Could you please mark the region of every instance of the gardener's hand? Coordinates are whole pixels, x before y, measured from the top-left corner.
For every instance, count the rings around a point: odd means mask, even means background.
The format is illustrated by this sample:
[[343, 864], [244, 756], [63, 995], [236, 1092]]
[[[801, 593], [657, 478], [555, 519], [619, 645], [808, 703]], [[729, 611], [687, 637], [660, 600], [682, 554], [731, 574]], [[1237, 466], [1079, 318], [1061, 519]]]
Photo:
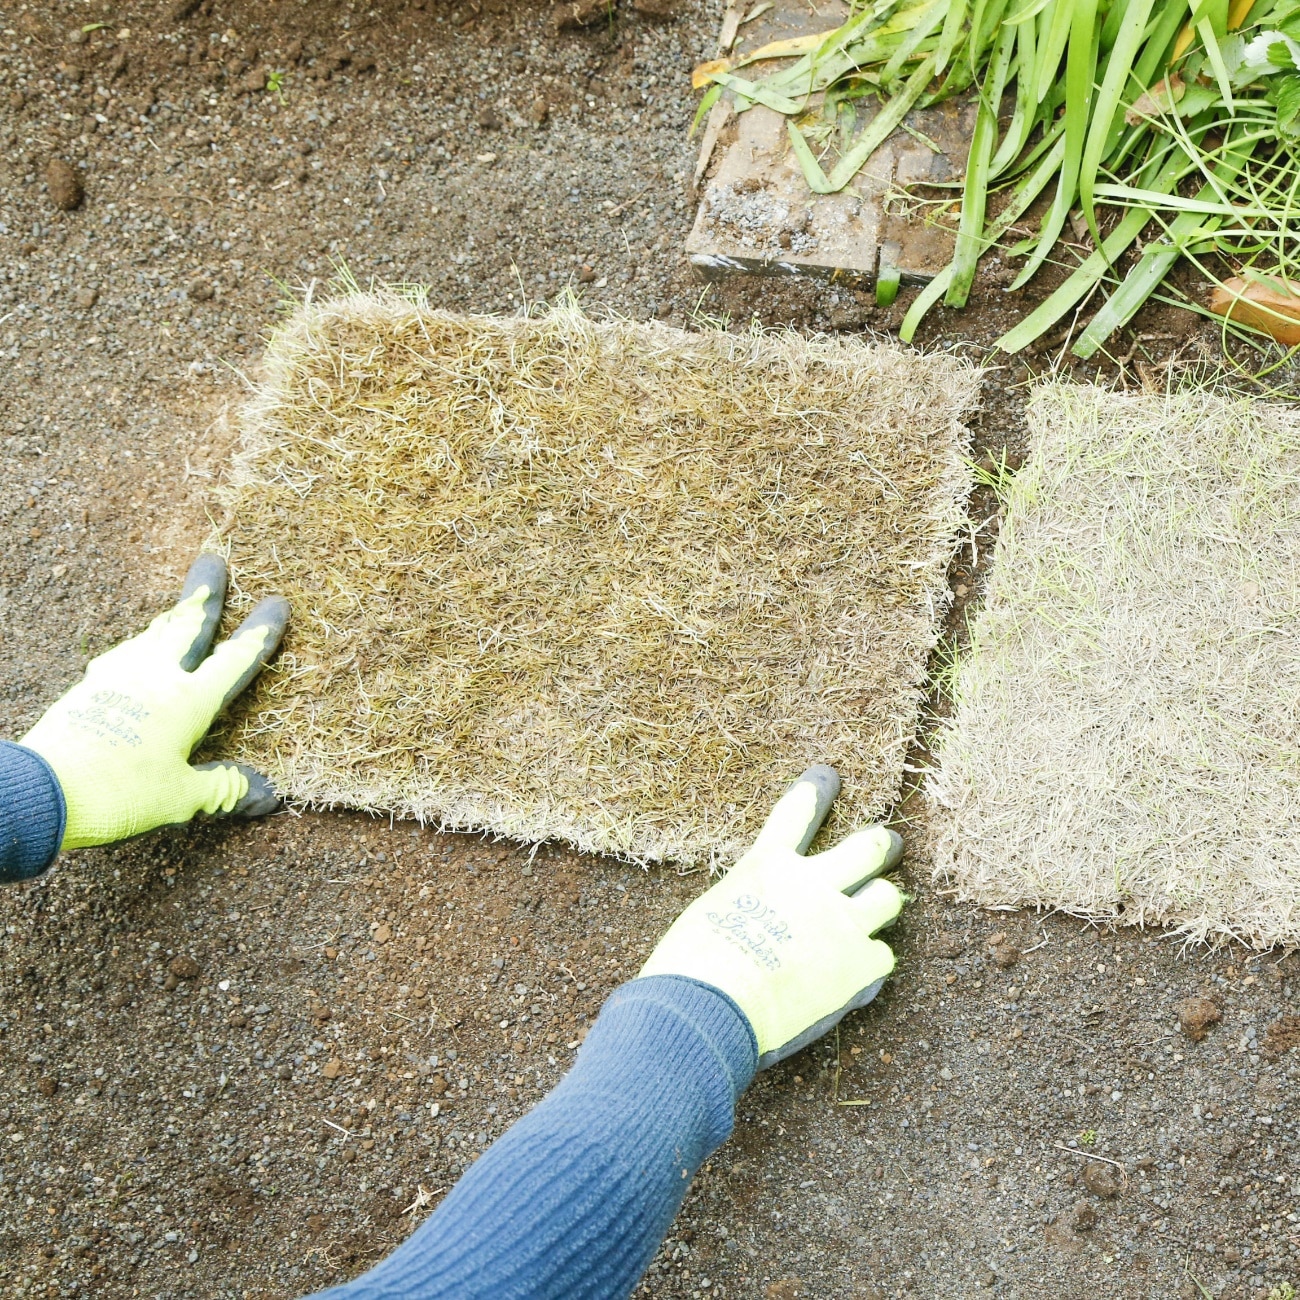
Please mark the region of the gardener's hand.
[[226, 567], [221, 557], [205, 553], [189, 570], [179, 604], [156, 619], [144, 632], [91, 661], [81, 682], [56, 702], [20, 743], [43, 757], [58, 777], [68, 809], [63, 849], [110, 843], [168, 824], [187, 822], [198, 812], [255, 816], [274, 810], [278, 801], [267, 779], [243, 765], [216, 762], [192, 768], [187, 761], [221, 709], [250, 682], [277, 647], [289, 618], [288, 601], [274, 596], [260, 602], [231, 638], [211, 650], [226, 590]]
[[816, 766], [807, 770], [777, 804], [750, 851], [719, 881], [681, 914], [651, 955], [640, 975], [681, 975], [706, 983], [726, 993], [747, 1017], [757, 1039], [760, 1070], [797, 1051], [829, 1030], [849, 1011], [870, 1002], [895, 964], [891, 948], [872, 935], [895, 920], [905, 898], [891, 882], [874, 878], [899, 860], [903, 844], [897, 833], [879, 825], [854, 834], [826, 853], [803, 856], [839, 790], [839, 779], [832, 767]]

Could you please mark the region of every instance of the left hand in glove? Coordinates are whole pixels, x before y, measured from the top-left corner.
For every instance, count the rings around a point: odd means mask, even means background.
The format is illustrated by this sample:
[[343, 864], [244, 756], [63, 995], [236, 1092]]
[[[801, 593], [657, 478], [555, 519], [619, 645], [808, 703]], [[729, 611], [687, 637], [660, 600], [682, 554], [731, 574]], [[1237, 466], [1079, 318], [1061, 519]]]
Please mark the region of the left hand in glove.
[[189, 764], [189, 757], [226, 704], [247, 686], [278, 646], [289, 617], [289, 603], [280, 596], [262, 600], [229, 639], [212, 649], [226, 590], [226, 567], [221, 557], [205, 553], [190, 567], [179, 604], [156, 619], [144, 632], [92, 660], [82, 679], [48, 710], [20, 743], [43, 757], [58, 777], [68, 809], [63, 849], [111, 843], [161, 826], [189, 821], [197, 812], [253, 816], [271, 812], [279, 803], [267, 779], [246, 766], [230, 763]]
[[895, 965], [890, 946], [872, 936], [895, 920], [905, 900], [895, 885], [876, 877], [900, 858], [903, 844], [897, 833], [880, 825], [857, 832], [823, 854], [804, 856], [841, 786], [835, 769], [820, 764], [807, 770], [776, 805], [753, 846], [723, 878], [683, 911], [652, 953], [640, 976], [679, 975], [713, 986], [728, 995], [746, 1016], [756, 1036], [760, 1070], [803, 1048], [834, 1026], [847, 1012], [871, 1000]]

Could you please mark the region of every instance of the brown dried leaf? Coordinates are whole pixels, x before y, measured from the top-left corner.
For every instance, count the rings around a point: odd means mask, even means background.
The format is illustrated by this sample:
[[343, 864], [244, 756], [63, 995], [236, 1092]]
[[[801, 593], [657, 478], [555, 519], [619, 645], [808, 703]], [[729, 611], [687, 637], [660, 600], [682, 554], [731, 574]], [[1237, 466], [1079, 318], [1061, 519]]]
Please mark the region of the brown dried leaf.
[[1125, 122], [1129, 125], [1139, 125], [1147, 119], [1171, 113], [1175, 104], [1181, 100], [1186, 90], [1185, 84], [1178, 75], [1174, 74], [1157, 83], [1136, 99], [1125, 113]]

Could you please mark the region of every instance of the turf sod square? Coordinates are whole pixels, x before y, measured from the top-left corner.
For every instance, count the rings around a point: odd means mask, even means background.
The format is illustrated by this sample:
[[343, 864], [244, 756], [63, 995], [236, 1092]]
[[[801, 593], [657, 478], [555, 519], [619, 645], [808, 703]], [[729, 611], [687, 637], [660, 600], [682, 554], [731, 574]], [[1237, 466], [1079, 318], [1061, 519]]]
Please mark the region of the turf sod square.
[[638, 860], [701, 864], [732, 855], [751, 837], [776, 794], [810, 762], [832, 762], [845, 778], [837, 825], [844, 830], [880, 817], [896, 798], [946, 590], [944, 576], [969, 489], [963, 416], [975, 400], [980, 374], [961, 360], [856, 340], [591, 320], [572, 307], [523, 318], [463, 317], [432, 309], [419, 293], [380, 292], [304, 306], [271, 340], [261, 381], [242, 414], [242, 443], [226, 487], [220, 535], [243, 599], [277, 589], [292, 599], [294, 618], [282, 656], [235, 718], [226, 742], [297, 801], [371, 809], [530, 840], [553, 838]]
[[937, 869], [966, 896], [986, 904], [1033, 904], [1131, 923], [1170, 923], [1197, 939], [1232, 934], [1257, 945], [1300, 942], [1300, 415], [1293, 409], [1202, 391], [1138, 396], [1061, 383], [1040, 389], [1030, 403], [1030, 459], [1008, 487], [989, 589], [950, 679], [954, 710], [939, 739], [939, 768], [929, 792], [948, 810]]

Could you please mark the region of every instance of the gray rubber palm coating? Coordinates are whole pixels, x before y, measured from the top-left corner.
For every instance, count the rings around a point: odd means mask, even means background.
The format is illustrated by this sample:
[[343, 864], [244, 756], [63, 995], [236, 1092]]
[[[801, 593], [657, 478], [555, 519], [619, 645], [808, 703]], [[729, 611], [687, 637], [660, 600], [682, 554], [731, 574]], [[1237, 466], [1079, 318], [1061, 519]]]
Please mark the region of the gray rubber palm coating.
[[816, 806], [808, 827], [794, 850], [798, 853], [805, 853], [828, 814], [834, 800], [840, 792], [841, 782], [836, 769], [824, 764], [816, 764], [805, 770], [795, 783], [806, 782], [813, 784], [817, 792]]
[[841, 1008], [823, 1018], [786, 1043], [761, 1055], [756, 1068], [761, 1071], [794, 1054], [826, 1034], [850, 1012], [866, 1005], [878, 994], [885, 981], [882, 977], [858, 992]]
[[193, 672], [210, 652], [221, 617], [227, 586], [227, 569], [223, 557], [212, 553], [204, 553], [197, 558], [188, 571], [181, 593], [181, 602], [190, 597], [201, 587], [208, 587], [210, 595], [203, 602], [203, 623], [196, 637], [181, 659], [180, 666], [185, 672]]
[[265, 628], [269, 630], [264, 646], [252, 663], [226, 694], [222, 704], [223, 709], [247, 687], [274, 654], [282, 639], [290, 617], [290, 604], [286, 598], [279, 596], [271, 596], [260, 601], [232, 634], [232, 639], [259, 628]]

